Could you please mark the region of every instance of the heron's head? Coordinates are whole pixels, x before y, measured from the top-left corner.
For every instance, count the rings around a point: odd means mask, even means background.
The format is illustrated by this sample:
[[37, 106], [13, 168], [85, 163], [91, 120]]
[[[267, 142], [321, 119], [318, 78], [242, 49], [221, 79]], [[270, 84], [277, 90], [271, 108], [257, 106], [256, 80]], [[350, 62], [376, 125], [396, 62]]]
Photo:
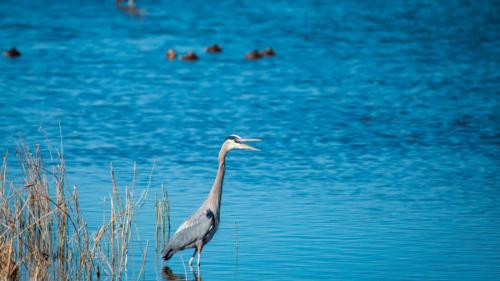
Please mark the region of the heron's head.
[[259, 151], [259, 149], [253, 147], [246, 144], [244, 143], [247, 142], [255, 142], [260, 141], [260, 139], [250, 138], [242, 138], [236, 135], [231, 135], [226, 138], [226, 139], [223, 145], [224, 146], [226, 147], [227, 151], [235, 149], [245, 149]]

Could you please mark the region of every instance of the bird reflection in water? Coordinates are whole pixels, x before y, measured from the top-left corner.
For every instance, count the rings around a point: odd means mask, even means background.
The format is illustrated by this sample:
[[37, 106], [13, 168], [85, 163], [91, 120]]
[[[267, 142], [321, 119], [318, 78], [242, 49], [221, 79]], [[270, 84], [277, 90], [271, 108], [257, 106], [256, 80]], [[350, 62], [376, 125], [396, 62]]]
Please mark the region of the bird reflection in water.
[[176, 274], [167, 266], [164, 266], [162, 270], [162, 276], [164, 280], [173, 281], [177, 281], [184, 280], [184, 281], [188, 280], [197, 281], [201, 281], [201, 272], [199, 267], [198, 266], [198, 271], [193, 270], [192, 266], [191, 268], [190, 266], [192, 277], [192, 279], [188, 279], [189, 277], [188, 275]]

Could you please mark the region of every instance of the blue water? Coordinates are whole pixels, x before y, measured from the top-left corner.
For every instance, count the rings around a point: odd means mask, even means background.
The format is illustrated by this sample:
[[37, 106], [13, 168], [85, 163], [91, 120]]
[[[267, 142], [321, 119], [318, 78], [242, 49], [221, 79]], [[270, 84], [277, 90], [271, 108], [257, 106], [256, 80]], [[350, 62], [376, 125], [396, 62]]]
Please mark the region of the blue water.
[[[133, 17], [115, 9], [113, 1], [45, 1], [9, 0], [0, 2], [0, 48], [7, 49], [15, 45], [23, 54], [19, 59], [0, 58], [0, 150], [13, 156], [17, 142], [57, 147], [61, 122], [69, 186], [78, 185], [82, 206], [91, 225], [97, 225], [102, 219], [103, 197], [111, 194], [110, 161], [116, 169], [121, 188], [131, 184], [133, 162], [138, 162], [138, 191], [145, 190], [151, 170], [153, 174], [148, 200], [136, 216], [142, 242], [151, 241], [145, 280], [162, 279], [162, 263], [154, 255], [154, 196], [163, 183], [170, 196], [174, 229], [205, 199], [216, 171], [216, 156], [223, 139], [231, 133], [265, 140], [257, 145], [262, 152], [233, 152], [228, 158], [222, 209], [222, 223], [216, 236], [203, 251], [201, 278], [211, 280], [500, 280], [500, 5], [498, 1], [285, 1], [138, 1], [146, 15]], [[166, 61], [163, 53], [171, 47], [182, 53], [193, 50], [200, 55], [199, 62]], [[270, 46], [276, 50], [277, 56], [256, 61], [243, 60], [244, 52]], [[179, 254], [167, 264], [175, 275], [186, 276]], [[205, 54], [202, 48], [218, 42], [225, 52], [215, 55]], [[131, 262], [138, 270], [140, 251], [135, 250]], [[185, 262], [191, 254], [190, 250], [182, 253]]]

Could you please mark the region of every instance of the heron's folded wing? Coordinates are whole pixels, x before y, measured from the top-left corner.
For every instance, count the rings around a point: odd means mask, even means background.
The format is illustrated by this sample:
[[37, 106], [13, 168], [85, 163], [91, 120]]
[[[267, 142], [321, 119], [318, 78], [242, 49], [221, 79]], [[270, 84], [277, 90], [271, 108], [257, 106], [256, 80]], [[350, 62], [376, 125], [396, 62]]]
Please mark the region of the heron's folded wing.
[[207, 216], [206, 212], [197, 212], [181, 225], [175, 233], [171, 241], [171, 245], [175, 248], [181, 249], [188, 246], [196, 241], [196, 240], [203, 239], [209, 232], [213, 226], [213, 219], [210, 215]]

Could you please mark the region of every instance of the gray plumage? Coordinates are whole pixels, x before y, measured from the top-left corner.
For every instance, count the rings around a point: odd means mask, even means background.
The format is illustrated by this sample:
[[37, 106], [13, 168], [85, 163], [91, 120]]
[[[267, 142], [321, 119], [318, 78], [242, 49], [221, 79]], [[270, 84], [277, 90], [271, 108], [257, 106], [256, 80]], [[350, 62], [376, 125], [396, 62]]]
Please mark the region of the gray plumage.
[[224, 142], [219, 153], [218, 160], [219, 163], [216, 177], [211, 190], [207, 198], [199, 208], [179, 227], [162, 252], [161, 256], [164, 260], [168, 260], [177, 252], [189, 248], [196, 248], [189, 262], [190, 266], [197, 252], [198, 254], [198, 267], [200, 264], [200, 258], [202, 249], [213, 237], [217, 231], [220, 220], [220, 210], [222, 190], [225, 171], [225, 158], [228, 152], [233, 149], [243, 149], [258, 150], [254, 148], [243, 143], [243, 142], [260, 141], [257, 139], [244, 139], [232, 134]]
[[195, 212], [180, 226], [166, 246], [162, 253], [162, 257], [165, 261], [169, 259], [177, 252], [189, 248], [195, 248], [198, 241], [200, 241], [204, 244], [208, 243], [215, 233], [218, 226], [218, 219], [216, 219], [212, 210], [207, 206], [206, 200], [199, 209]]

